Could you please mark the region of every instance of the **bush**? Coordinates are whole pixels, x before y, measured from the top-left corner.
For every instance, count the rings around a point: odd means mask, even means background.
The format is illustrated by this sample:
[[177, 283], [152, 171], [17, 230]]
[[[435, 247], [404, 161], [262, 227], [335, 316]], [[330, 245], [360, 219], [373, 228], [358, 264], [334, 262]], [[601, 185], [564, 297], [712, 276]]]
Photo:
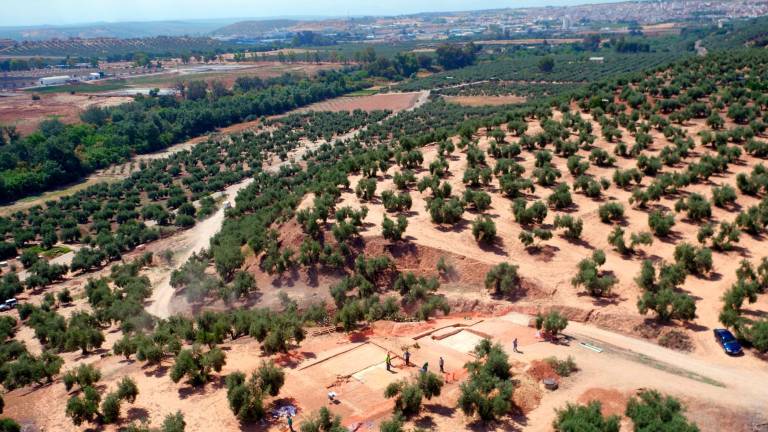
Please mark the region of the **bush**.
[[266, 415], [263, 399], [266, 395], [277, 396], [285, 381], [284, 371], [271, 362], [261, 362], [260, 367], [253, 373], [248, 381], [242, 372], [234, 372], [226, 377], [227, 396], [231, 410], [240, 421], [247, 422], [262, 420]]
[[363, 178], [358, 181], [355, 190], [355, 195], [363, 201], [370, 201], [374, 196], [376, 190], [377, 182], [375, 178]]
[[429, 201], [428, 207], [428, 211], [433, 222], [437, 224], [448, 224], [452, 225], [457, 223], [460, 221], [464, 211], [463, 203], [458, 199], [454, 197], [449, 198], [451, 199], [435, 198]]
[[174, 414], [169, 414], [165, 417], [161, 427], [161, 432], [185, 432], [186, 423], [181, 412], [178, 411]]
[[517, 222], [522, 225], [541, 224], [546, 217], [548, 211], [546, 206], [540, 201], [533, 202], [530, 207], [527, 207], [527, 202], [522, 198], [518, 198], [513, 203], [512, 210]]
[[399, 215], [396, 222], [394, 222], [385, 215], [384, 214], [382, 224], [382, 234], [385, 239], [396, 242], [401, 240], [402, 236], [408, 226], [408, 222], [404, 215]]
[[312, 415], [309, 419], [303, 421], [299, 427], [300, 432], [344, 432], [348, 430], [341, 425], [341, 416], [334, 416], [327, 407], [321, 407], [317, 413]]
[[220, 372], [225, 362], [226, 356], [222, 350], [218, 348], [214, 348], [204, 353], [199, 346], [195, 345], [191, 349], [183, 350], [177, 355], [174, 365], [171, 370], [170, 377], [173, 382], [178, 382], [186, 376], [189, 383], [196, 386], [204, 384], [210, 380], [212, 371]]
[[590, 296], [600, 297], [609, 295], [612, 287], [618, 282], [614, 276], [610, 275], [602, 275], [598, 268], [603, 265], [605, 261], [605, 255], [603, 251], [599, 250], [595, 250], [591, 258], [582, 260], [578, 265], [578, 274], [572, 278], [571, 282], [574, 287], [584, 286]]
[[638, 309], [641, 314], [645, 314], [650, 310], [655, 311], [660, 322], [668, 322], [673, 319], [686, 320], [693, 320], [696, 316], [696, 309], [695, 300], [689, 295], [685, 293], [678, 293], [669, 288], [665, 288], [658, 291], [646, 291], [638, 301]]
[[648, 432], [664, 430], [679, 432], [698, 432], [699, 430], [694, 423], [689, 423], [683, 414], [684, 410], [683, 405], [677, 400], [671, 397], [663, 396], [655, 390], [644, 390], [636, 397], [631, 398], [627, 405], [625, 414], [633, 421], [635, 432]]
[[544, 359], [545, 362], [550, 365], [557, 374], [562, 377], [568, 377], [574, 372], [578, 370], [578, 368], [572, 356], [568, 356], [566, 360], [560, 360], [555, 357], [549, 357]]
[[583, 220], [579, 218], [577, 219], [569, 215], [556, 215], [554, 222], [554, 227], [557, 229], [562, 228], [566, 229], [564, 236], [570, 240], [576, 240], [580, 239], [583, 228]]
[[91, 365], [82, 364], [75, 369], [69, 371], [62, 377], [66, 390], [70, 391], [73, 387], [76, 383], [82, 389], [86, 387], [90, 387], [101, 379], [101, 371]]
[[602, 415], [601, 408], [601, 403], [598, 401], [592, 401], [587, 405], [573, 405], [569, 403], [564, 410], [557, 410], [555, 419], [552, 426], [556, 432], [584, 432], [588, 431], [601, 432], [619, 432], [620, 428], [620, 417], [615, 415], [606, 418]]
[[543, 331], [548, 337], [556, 338], [560, 332], [566, 328], [568, 324], [568, 320], [557, 311], [551, 311], [545, 315], [537, 314], [536, 321], [536, 328]]
[[711, 250], [707, 248], [697, 248], [687, 243], [681, 243], [676, 246], [674, 253], [674, 257], [677, 263], [683, 267], [689, 274], [703, 275], [709, 273], [712, 269], [712, 259]]
[[486, 422], [493, 421], [512, 412], [514, 408], [512, 398], [515, 383], [510, 379], [512, 375], [507, 355], [499, 344], [493, 345], [486, 338], [475, 347], [476, 360], [464, 365], [469, 372], [469, 379], [460, 385], [460, 395], [458, 401], [459, 407], [465, 415], [470, 416], [477, 415], [481, 421]]
[[495, 266], [486, 274], [485, 281], [485, 289], [492, 289], [494, 294], [499, 295], [509, 295], [520, 288], [520, 278], [518, 275], [518, 266], [506, 263], [502, 263]]
[[685, 200], [681, 199], [676, 202], [675, 207], [676, 212], [686, 211], [689, 219], [696, 222], [710, 218], [712, 214], [710, 203], [701, 194], [693, 193]]
[[598, 211], [600, 219], [604, 223], [610, 223], [613, 221], [621, 221], [624, 217], [624, 209], [623, 205], [617, 202], [609, 202], [599, 207]]
[[477, 242], [483, 244], [493, 244], [496, 238], [496, 227], [494, 222], [489, 216], [478, 216], [472, 223], [472, 234]]
[[538, 248], [541, 241], [545, 241], [551, 239], [553, 235], [551, 231], [546, 229], [539, 228], [535, 228], [531, 231], [523, 230], [518, 237], [525, 247], [529, 247]]
[[659, 210], [657, 210], [650, 213], [648, 219], [648, 223], [649, 227], [654, 234], [659, 237], [667, 237], [671, 231], [671, 229], [675, 224], [674, 216]]
[[88, 386], [83, 389], [83, 396], [74, 396], [69, 399], [66, 406], [66, 415], [71, 418], [73, 423], [78, 426], [85, 422], [93, 422], [98, 414], [98, 408], [101, 397], [98, 392], [92, 387]]
[[574, 204], [570, 192], [569, 186], [565, 183], [561, 183], [561, 184], [557, 186], [554, 192], [548, 197], [547, 201], [549, 205], [559, 210], [567, 208]]
[[382, 203], [388, 212], [401, 212], [410, 210], [412, 205], [412, 200], [410, 194], [407, 192], [403, 192], [396, 195], [391, 191], [384, 191], [382, 194]]
[[712, 187], [712, 200], [715, 206], [723, 208], [727, 205], [735, 203], [737, 197], [734, 188], [729, 185], [725, 185], [720, 187]]
[[471, 189], [467, 189], [464, 193], [463, 198], [465, 205], [470, 205], [476, 209], [477, 211], [482, 212], [490, 208], [491, 203], [491, 199], [490, 195], [483, 191], [476, 191]]

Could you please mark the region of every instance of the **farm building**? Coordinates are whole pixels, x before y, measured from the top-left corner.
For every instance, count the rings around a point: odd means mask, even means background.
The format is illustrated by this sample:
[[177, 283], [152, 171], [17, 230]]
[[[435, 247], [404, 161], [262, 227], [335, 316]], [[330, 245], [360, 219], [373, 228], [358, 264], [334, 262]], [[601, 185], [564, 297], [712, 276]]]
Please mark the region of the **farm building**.
[[56, 76], [46, 77], [40, 78], [39, 83], [40, 85], [45, 86], [58, 85], [65, 84], [72, 78], [66, 74], [62, 76]]

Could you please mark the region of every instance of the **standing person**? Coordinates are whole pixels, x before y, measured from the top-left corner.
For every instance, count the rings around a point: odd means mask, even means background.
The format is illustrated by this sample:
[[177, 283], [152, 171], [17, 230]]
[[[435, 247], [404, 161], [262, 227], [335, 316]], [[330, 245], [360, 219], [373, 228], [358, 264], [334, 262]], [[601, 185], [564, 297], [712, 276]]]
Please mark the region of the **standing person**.
[[439, 359], [439, 368], [441, 373], [445, 373], [444, 368], [444, 360], [442, 356], [440, 356]]
[[518, 340], [516, 337], [513, 341], [513, 352], [518, 353], [519, 353], [518, 348]]
[[294, 432], [293, 426], [293, 422], [292, 417], [289, 413], [287, 416], [287, 421], [290, 432]]
[[404, 353], [404, 357], [405, 363], [406, 366], [410, 366], [409, 360], [410, 358], [410, 354], [407, 348]]
[[388, 351], [385, 360], [386, 366], [386, 370], [388, 371], [391, 371], [391, 359], [390, 354]]

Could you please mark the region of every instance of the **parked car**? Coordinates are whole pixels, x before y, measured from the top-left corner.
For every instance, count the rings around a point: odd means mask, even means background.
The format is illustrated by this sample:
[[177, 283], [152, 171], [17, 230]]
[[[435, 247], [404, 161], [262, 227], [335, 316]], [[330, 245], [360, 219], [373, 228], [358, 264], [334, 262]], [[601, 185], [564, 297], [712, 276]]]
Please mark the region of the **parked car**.
[[18, 304], [18, 300], [16, 298], [12, 298], [7, 300], [3, 303], [5, 304], [11, 308], [15, 308]]
[[11, 309], [11, 307], [4, 303], [1, 303], [0, 306], [0, 312], [2, 312], [7, 311]]
[[714, 329], [714, 335], [717, 343], [721, 345], [726, 354], [733, 355], [738, 355], [742, 353], [742, 348], [740, 344], [733, 334], [729, 330], [725, 329]]

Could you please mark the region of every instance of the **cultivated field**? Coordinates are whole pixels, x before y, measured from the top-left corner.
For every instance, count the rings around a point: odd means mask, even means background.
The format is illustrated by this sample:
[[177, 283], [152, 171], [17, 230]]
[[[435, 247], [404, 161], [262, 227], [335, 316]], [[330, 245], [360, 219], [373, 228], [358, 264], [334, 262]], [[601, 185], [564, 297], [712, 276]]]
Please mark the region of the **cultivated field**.
[[41, 95], [39, 100], [33, 100], [31, 94], [16, 94], [18, 95], [0, 97], [0, 125], [15, 126], [23, 136], [36, 131], [41, 121], [51, 118], [57, 118], [67, 124], [80, 123], [79, 114], [89, 107], [94, 106], [105, 107], [117, 105], [131, 101], [131, 97], [108, 97], [74, 94], [76, 95], [62, 94]]

